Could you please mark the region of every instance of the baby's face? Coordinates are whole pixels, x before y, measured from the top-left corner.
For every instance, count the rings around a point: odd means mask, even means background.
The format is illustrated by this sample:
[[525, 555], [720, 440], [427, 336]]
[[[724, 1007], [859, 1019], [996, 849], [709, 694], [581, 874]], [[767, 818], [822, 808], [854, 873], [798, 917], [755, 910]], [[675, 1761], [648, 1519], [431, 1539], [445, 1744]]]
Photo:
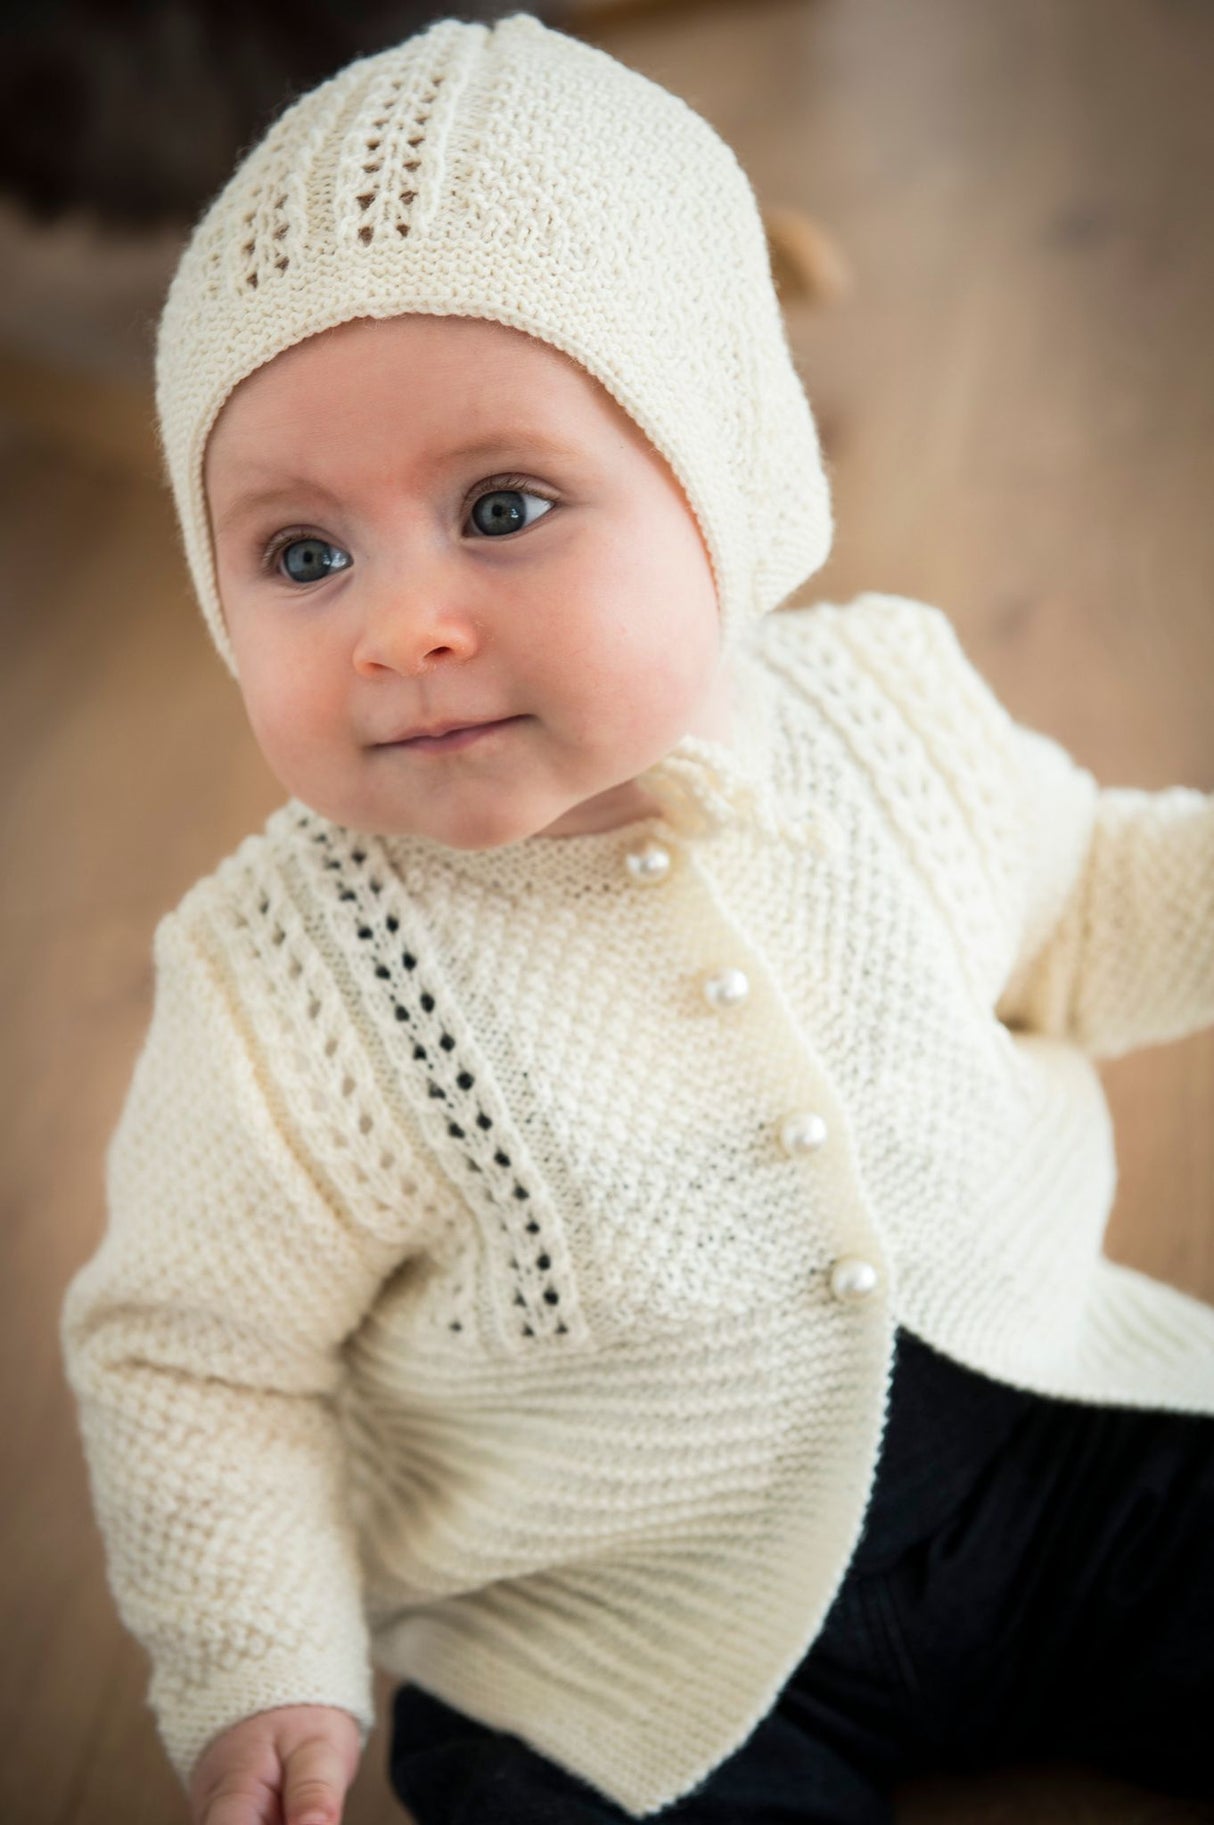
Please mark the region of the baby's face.
[[[731, 699], [712, 570], [695, 520], [673, 473], [607, 391], [564, 354], [518, 330], [480, 319], [413, 315], [345, 324], [289, 349], [246, 379], [227, 400], [208, 442], [204, 475], [221, 600], [250, 725], [271, 768], [287, 791], [332, 820], [377, 834], [420, 834], [460, 849], [488, 849], [538, 833], [562, 836], [613, 828], [659, 809], [633, 781], [687, 733], [728, 740]], [[497, 723], [463, 744], [401, 742], [419, 726]]]

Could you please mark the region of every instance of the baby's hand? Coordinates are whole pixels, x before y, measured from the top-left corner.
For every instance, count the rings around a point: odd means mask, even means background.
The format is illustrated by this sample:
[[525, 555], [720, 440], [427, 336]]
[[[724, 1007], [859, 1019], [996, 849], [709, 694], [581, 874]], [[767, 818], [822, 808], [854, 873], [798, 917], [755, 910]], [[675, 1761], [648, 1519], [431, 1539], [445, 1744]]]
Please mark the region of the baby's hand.
[[189, 1791], [192, 1825], [340, 1825], [345, 1795], [360, 1761], [360, 1727], [350, 1712], [330, 1706], [303, 1704], [279, 1707], [250, 1716], [217, 1735], [203, 1750], [190, 1776]]

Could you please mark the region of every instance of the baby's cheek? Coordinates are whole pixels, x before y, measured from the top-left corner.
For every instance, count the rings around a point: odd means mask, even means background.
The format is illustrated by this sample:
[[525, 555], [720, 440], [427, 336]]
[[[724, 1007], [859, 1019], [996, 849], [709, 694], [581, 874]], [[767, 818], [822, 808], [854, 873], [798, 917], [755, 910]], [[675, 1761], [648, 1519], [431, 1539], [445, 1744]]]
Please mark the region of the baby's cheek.
[[250, 680], [245, 699], [253, 734], [270, 765], [278, 771], [286, 770], [295, 776], [306, 773], [315, 763], [325, 745], [325, 717], [313, 694], [280, 676], [275, 679], [260, 678]]
[[653, 711], [665, 708], [667, 713], [677, 717], [697, 704], [709, 686], [718, 658], [718, 639], [714, 628], [700, 625], [699, 619], [677, 614], [667, 603], [655, 613], [650, 624], [652, 635], [641, 665], [637, 667], [639, 701], [648, 703]]

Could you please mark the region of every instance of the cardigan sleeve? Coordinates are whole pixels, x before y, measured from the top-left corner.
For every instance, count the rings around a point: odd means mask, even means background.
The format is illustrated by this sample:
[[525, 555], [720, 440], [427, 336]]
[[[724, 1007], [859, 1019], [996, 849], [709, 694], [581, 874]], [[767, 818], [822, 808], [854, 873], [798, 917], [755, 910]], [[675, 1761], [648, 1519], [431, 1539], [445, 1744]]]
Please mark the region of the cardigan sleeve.
[[1052, 737], [1015, 721], [965, 652], [949, 616], [932, 604], [871, 592], [859, 598], [842, 623], [914, 728], [982, 857], [992, 915], [1000, 930], [1000, 977], [994, 991], [995, 1011], [1003, 1023], [1067, 1039], [1094, 1058], [1114, 1058], [1136, 1048], [1180, 1038], [1214, 1023], [1214, 796], [1181, 784], [1159, 791], [1103, 786]]
[[1113, 1058], [1140, 1047], [1181, 1038], [1214, 1022], [1214, 795], [1180, 785], [1157, 791], [1098, 785], [1053, 739], [1015, 723], [1010, 730], [1011, 775], [1022, 871], [1021, 916], [1014, 962], [995, 1010], [1004, 1022], [1070, 1038], [1092, 1057]]
[[68, 1285], [60, 1317], [61, 1349], [73, 1393], [111, 1592], [121, 1619], [151, 1659], [149, 1701], [169, 1759], [184, 1783], [209, 1738], [247, 1715], [284, 1704], [316, 1703], [345, 1708], [357, 1719], [364, 1745], [375, 1719], [357, 1543], [346, 1501], [342, 1440], [333, 1402], [342, 1378], [341, 1347], [407, 1249], [408, 1224], [360, 1223], [303, 1140], [309, 1124], [278, 1088], [275, 1049], [258, 1051], [250, 1021], [216, 947], [182, 922], [180, 907], [156, 928], [153, 1014], [106, 1157], [107, 1227], [99, 1247]]

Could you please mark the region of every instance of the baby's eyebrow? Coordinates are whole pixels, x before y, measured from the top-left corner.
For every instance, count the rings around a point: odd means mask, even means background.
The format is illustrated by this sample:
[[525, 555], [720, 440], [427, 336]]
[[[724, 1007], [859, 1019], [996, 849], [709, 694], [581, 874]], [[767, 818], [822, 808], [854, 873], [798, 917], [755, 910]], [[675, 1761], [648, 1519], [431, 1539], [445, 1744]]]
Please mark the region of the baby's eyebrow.
[[[582, 453], [578, 449], [542, 432], [528, 430], [480, 438], [445, 450], [437, 466], [471, 458], [510, 457], [522, 462], [529, 454], [538, 453], [568, 461], [576, 461]], [[305, 476], [290, 476], [270, 486], [239, 495], [216, 521], [217, 530], [224, 530], [233, 522], [284, 499], [310, 494], [322, 497], [333, 506], [340, 505], [339, 497], [321, 483]]]
[[543, 432], [532, 430], [517, 430], [509, 433], [489, 436], [451, 448], [444, 453], [444, 460], [473, 457], [484, 458], [492, 455], [511, 454], [526, 454], [532, 451], [538, 451], [567, 460], [576, 460], [582, 452]]
[[285, 499], [296, 499], [301, 495], [311, 494], [322, 497], [332, 505], [339, 505], [339, 497], [323, 485], [304, 477], [289, 477], [274, 485], [237, 495], [222, 515], [216, 519], [216, 530], [220, 531], [260, 509]]

